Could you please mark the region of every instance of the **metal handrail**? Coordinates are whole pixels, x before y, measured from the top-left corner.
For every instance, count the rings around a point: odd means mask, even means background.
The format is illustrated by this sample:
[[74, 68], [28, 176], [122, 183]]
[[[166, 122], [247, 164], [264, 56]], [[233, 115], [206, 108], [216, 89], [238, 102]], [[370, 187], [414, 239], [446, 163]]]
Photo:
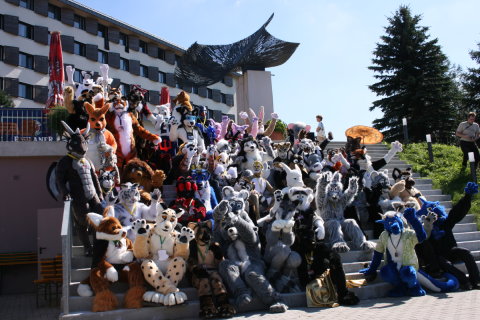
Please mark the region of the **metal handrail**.
[[62, 306], [64, 315], [69, 314], [69, 298], [70, 294], [69, 291], [71, 279], [71, 261], [72, 245], [71, 222], [71, 201], [65, 201], [64, 206], [63, 217], [61, 231], [62, 250], [63, 270], [62, 297]]

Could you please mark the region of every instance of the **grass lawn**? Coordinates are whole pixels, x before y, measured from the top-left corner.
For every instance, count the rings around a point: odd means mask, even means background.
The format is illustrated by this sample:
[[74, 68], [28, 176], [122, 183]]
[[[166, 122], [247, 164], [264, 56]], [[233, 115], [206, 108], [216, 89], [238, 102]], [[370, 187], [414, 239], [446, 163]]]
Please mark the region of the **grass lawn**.
[[[466, 169], [462, 171], [461, 163], [463, 154], [458, 146], [437, 144], [433, 144], [433, 148], [434, 162], [430, 163], [428, 154], [427, 143], [414, 143], [404, 146], [404, 151], [398, 154], [399, 158], [412, 165], [413, 171], [418, 173], [423, 177], [427, 177], [432, 179], [434, 188], [442, 190], [443, 194], [451, 194], [454, 205], [463, 195], [463, 190], [467, 182], [472, 180], [469, 164]], [[475, 215], [477, 224], [480, 228], [480, 194], [477, 194], [474, 198], [470, 212]]]

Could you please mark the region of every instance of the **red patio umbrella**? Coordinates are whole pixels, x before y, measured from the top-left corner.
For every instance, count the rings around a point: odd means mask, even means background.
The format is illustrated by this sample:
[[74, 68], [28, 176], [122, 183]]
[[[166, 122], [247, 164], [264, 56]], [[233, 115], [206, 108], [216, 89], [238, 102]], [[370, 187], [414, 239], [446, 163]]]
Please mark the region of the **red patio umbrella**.
[[161, 105], [165, 104], [170, 103], [170, 96], [168, 87], [164, 86], [163, 88], [162, 86], [160, 97], [160, 105]]
[[50, 108], [63, 105], [64, 74], [64, 70], [62, 49], [60, 33], [61, 32], [55, 31], [51, 33], [50, 43], [49, 60], [49, 71], [48, 98], [46, 102], [46, 108]]

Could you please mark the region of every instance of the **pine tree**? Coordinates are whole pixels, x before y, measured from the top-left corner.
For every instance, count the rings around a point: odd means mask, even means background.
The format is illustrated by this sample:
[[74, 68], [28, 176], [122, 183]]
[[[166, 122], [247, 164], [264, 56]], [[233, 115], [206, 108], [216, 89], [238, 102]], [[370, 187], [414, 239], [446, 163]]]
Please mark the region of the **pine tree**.
[[456, 116], [460, 99], [460, 93], [455, 83], [447, 57], [442, 52], [437, 39], [429, 40], [428, 27], [419, 26], [420, 15], [412, 16], [409, 7], [401, 6], [394, 16], [388, 19], [390, 25], [385, 28], [386, 32], [374, 51], [373, 65], [368, 68], [375, 72], [374, 77], [379, 81], [368, 87], [382, 98], [373, 102], [370, 111], [379, 108], [383, 113], [383, 118], [373, 120], [374, 127], [382, 131], [387, 141], [403, 140], [402, 118], [407, 118], [409, 137], [410, 141], [425, 141], [425, 134], [432, 134], [436, 142], [447, 142], [452, 140], [456, 125]]
[[[465, 92], [465, 97], [464, 102], [466, 111], [473, 111], [480, 115], [480, 68], [468, 68], [468, 70], [463, 76], [462, 81], [462, 85]], [[474, 51], [473, 50], [469, 52], [471, 57], [477, 64], [480, 64], [480, 50]], [[476, 45], [480, 48], [480, 43]]]

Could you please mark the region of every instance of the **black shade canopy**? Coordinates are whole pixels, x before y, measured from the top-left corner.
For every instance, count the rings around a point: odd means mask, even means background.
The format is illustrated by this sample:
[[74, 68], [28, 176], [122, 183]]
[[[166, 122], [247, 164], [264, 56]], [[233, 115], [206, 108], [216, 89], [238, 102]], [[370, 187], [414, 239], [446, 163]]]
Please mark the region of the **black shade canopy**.
[[250, 36], [233, 44], [223, 45], [202, 45], [195, 42], [178, 61], [175, 70], [175, 75], [177, 82], [184, 85], [199, 86], [207, 86], [221, 81], [225, 75], [232, 71], [259, 70], [280, 65], [287, 61], [297, 48], [299, 43], [286, 42], [276, 38], [266, 31], [266, 27], [273, 18], [273, 13], [265, 24], [257, 31]]

